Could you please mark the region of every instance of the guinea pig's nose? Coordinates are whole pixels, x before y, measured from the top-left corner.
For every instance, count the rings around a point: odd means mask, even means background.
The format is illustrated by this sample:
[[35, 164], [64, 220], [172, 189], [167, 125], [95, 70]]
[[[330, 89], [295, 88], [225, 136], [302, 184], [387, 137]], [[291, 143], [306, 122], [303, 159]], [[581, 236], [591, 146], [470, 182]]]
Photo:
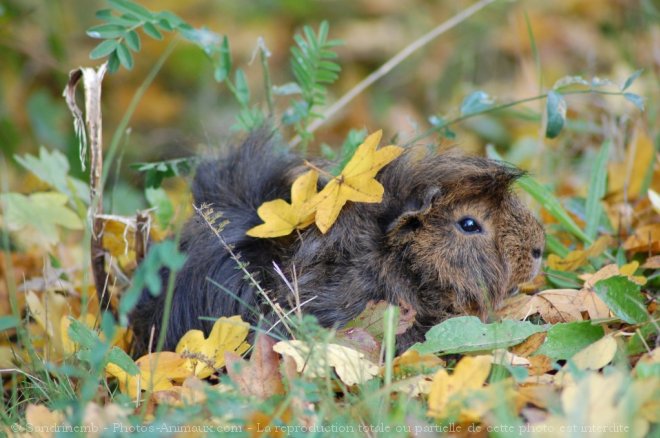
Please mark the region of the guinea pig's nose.
[[538, 259], [540, 258], [542, 254], [542, 250], [538, 248], [534, 248], [533, 250], [532, 248], [532, 254], [533, 258]]

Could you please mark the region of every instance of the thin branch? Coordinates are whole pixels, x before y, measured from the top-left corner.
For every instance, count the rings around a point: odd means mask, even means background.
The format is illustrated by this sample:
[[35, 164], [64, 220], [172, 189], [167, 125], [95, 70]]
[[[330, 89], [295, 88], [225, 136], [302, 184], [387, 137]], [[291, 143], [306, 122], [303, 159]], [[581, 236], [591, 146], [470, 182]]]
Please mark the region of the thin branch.
[[[433, 29], [404, 48], [374, 72], [357, 84], [323, 113], [323, 117], [312, 122], [309, 126], [307, 132], [312, 133], [358, 95], [375, 82], [387, 74], [394, 68], [415, 52], [439, 36], [458, 25], [474, 14], [495, 1], [496, 0], [483, 0], [462, 11]], [[298, 135], [292, 142], [292, 147], [295, 147], [301, 140]]]

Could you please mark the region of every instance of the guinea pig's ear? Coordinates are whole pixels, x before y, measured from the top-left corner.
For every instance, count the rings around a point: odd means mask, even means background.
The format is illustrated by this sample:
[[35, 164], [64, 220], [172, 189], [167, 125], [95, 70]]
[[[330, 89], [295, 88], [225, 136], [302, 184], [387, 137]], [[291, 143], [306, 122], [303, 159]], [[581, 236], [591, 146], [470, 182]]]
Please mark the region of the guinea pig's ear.
[[389, 223], [386, 229], [386, 233], [390, 235], [396, 233], [408, 231], [412, 231], [418, 228], [422, 225], [422, 218], [430, 212], [434, 200], [438, 198], [442, 191], [437, 187], [431, 187], [425, 190], [421, 198], [411, 199], [404, 207], [403, 212]]

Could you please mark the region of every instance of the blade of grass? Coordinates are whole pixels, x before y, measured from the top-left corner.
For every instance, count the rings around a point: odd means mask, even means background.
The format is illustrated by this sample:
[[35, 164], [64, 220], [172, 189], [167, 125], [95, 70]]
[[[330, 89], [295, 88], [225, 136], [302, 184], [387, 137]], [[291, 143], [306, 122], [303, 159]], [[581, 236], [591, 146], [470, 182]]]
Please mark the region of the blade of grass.
[[544, 186], [529, 176], [523, 176], [518, 180], [517, 184], [538, 202], [569, 232], [584, 242], [589, 245], [593, 243], [593, 239], [586, 235], [570, 216], [563, 207], [557, 198]]
[[611, 144], [611, 140], [606, 140], [602, 144], [591, 171], [588, 193], [586, 204], [586, 223], [585, 234], [592, 240], [597, 236], [598, 228], [603, 211], [601, 200], [605, 194], [606, 189], [607, 165]]

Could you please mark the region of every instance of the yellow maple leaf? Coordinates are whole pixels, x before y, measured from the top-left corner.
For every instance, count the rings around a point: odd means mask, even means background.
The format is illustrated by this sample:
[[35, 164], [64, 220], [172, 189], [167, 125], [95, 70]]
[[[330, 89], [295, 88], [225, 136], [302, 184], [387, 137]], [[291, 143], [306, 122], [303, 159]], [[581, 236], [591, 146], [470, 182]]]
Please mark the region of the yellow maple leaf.
[[121, 392], [127, 394], [132, 398], [137, 397], [138, 393], [142, 391], [150, 390], [155, 392], [160, 391], [167, 390], [173, 387], [173, 381], [182, 381], [193, 374], [188, 365], [188, 361], [175, 352], [162, 351], [164, 352], [151, 353], [141, 357], [135, 363], [141, 371], [135, 375], [130, 375], [122, 368], [111, 362], [106, 365], [105, 371], [110, 375], [116, 378]]
[[321, 192], [317, 194], [311, 202], [316, 208], [315, 223], [322, 233], [326, 233], [336, 220], [341, 210], [347, 201], [371, 203], [381, 202], [384, 190], [383, 186], [374, 178], [380, 169], [398, 157], [404, 151], [401, 147], [390, 145], [377, 150], [378, 145], [382, 136], [382, 131], [380, 130], [368, 136], [358, 148], [353, 156], [339, 175], [328, 182]]
[[247, 231], [247, 235], [252, 237], [267, 238], [283, 236], [288, 235], [296, 229], [302, 229], [310, 225], [314, 222], [314, 211], [309, 202], [316, 194], [316, 189], [318, 177], [318, 172], [315, 170], [310, 170], [296, 179], [293, 184], [291, 190], [291, 204], [282, 199], [277, 199], [263, 203], [258, 209], [257, 213], [264, 223], [256, 226]]
[[453, 402], [467, 412], [470, 407], [461, 403], [461, 399], [471, 392], [482, 388], [490, 372], [492, 361], [492, 357], [487, 355], [482, 356], [466, 356], [458, 362], [452, 375], [449, 375], [445, 368], [440, 368], [434, 376], [428, 399], [428, 415], [434, 417], [443, 417], [448, 411], [447, 407]]
[[202, 330], [189, 330], [179, 341], [175, 351], [187, 360], [190, 368], [196, 376], [202, 379], [208, 377], [225, 364], [224, 352], [231, 351], [241, 354], [249, 349], [249, 344], [245, 342], [249, 329], [249, 324], [243, 321], [240, 316], [220, 317], [214, 324], [208, 338], [205, 338]]

